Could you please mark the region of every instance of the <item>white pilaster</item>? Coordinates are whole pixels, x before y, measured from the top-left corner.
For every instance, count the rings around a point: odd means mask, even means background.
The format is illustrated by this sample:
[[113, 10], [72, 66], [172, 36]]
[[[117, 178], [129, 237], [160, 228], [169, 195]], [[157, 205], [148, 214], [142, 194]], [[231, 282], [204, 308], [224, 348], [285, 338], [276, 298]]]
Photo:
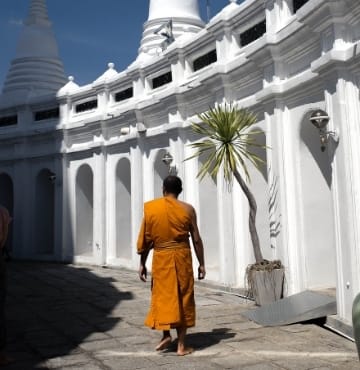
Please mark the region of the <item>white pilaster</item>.
[[106, 153], [102, 150], [98, 150], [100, 151], [94, 153], [94, 162], [95, 166], [94, 171], [94, 256], [96, 263], [101, 264], [105, 264], [106, 260], [106, 188], [105, 184], [106, 174], [106, 168], [105, 164], [106, 158]]
[[335, 153], [335, 159], [333, 167], [334, 175], [334, 183], [333, 188], [335, 211], [336, 248], [337, 260], [337, 291], [338, 315], [351, 323], [352, 302], [355, 296], [360, 290], [360, 280], [359, 276], [360, 262], [360, 196], [358, 190], [360, 186], [360, 151], [358, 143], [358, 138], [360, 134], [358, 124], [358, 118], [360, 114], [359, 89], [349, 71], [344, 69], [338, 71], [338, 78], [332, 82], [336, 84], [336, 93], [326, 95], [329, 115], [331, 119], [329, 130], [339, 129], [340, 141]]

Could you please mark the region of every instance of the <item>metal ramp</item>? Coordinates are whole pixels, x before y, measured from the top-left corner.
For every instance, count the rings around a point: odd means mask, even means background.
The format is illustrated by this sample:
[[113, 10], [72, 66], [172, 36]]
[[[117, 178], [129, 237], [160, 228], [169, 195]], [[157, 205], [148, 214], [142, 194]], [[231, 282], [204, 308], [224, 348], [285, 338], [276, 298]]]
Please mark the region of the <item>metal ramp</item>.
[[337, 313], [335, 297], [311, 291], [305, 291], [300, 293], [290, 296], [266, 305], [242, 313], [242, 315], [259, 324], [265, 326], [272, 326], [287, 325], [336, 314]]

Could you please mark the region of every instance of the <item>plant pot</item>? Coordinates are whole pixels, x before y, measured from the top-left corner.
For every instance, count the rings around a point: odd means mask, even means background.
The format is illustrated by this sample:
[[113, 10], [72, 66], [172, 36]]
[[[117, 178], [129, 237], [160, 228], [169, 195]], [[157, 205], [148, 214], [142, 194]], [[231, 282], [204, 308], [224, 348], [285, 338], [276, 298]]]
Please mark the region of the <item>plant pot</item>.
[[258, 271], [255, 270], [251, 272], [251, 276], [252, 284], [251, 288], [254, 299], [256, 304], [260, 306], [271, 303], [282, 298], [283, 296], [283, 291], [285, 272], [283, 267], [278, 269]]
[[360, 359], [360, 292], [355, 298], [353, 302], [352, 311], [352, 317], [353, 327], [354, 337], [356, 344], [359, 357], [359, 361]]

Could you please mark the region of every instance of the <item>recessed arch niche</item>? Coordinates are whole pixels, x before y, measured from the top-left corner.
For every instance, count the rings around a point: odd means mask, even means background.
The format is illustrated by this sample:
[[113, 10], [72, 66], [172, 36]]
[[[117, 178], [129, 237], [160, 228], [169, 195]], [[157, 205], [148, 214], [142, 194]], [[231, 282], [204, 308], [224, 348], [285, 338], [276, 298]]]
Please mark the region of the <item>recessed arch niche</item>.
[[47, 255], [53, 254], [54, 250], [54, 246], [55, 238], [54, 240], [55, 221], [54, 223], [55, 215], [55, 185], [52, 179], [53, 172], [46, 168], [39, 171], [36, 177], [35, 191], [34, 218], [34, 227], [35, 233], [33, 238], [34, 240], [34, 251], [36, 254]]
[[[199, 227], [205, 250], [205, 258], [208, 278], [211, 280], [219, 280], [220, 262], [219, 253], [220, 249], [219, 238], [219, 211], [217, 189], [217, 180], [208, 174], [200, 181], [199, 188]], [[205, 163], [206, 157], [203, 155], [199, 157], [199, 164], [200, 168]]]
[[131, 174], [130, 161], [125, 158], [119, 160], [116, 167], [115, 185], [116, 199], [116, 257], [119, 258], [131, 259], [132, 253], [131, 226]]
[[162, 187], [163, 181], [169, 174], [169, 170], [168, 166], [164, 164], [162, 160], [167, 151], [163, 149], [162, 149], [157, 152], [154, 163], [154, 198], [162, 197]]
[[[323, 152], [321, 150], [318, 130], [313, 127], [309, 121], [310, 114], [306, 114], [301, 121], [300, 130], [300, 163], [301, 205], [302, 232], [303, 238], [303, 263], [305, 267], [306, 276], [304, 280], [307, 288], [336, 287], [336, 282], [335, 237], [334, 232], [333, 210], [331, 188], [332, 172], [329, 149]], [[326, 256], [326, 263], [323, 262]]]
[[[270, 212], [275, 212], [270, 208], [273, 206], [270, 201], [268, 180], [267, 165], [266, 140], [266, 133], [260, 128], [258, 127], [250, 132], [256, 131], [255, 137], [257, 146], [252, 147], [248, 149], [262, 161], [257, 169], [253, 164], [248, 161], [246, 163], [250, 178], [250, 182], [248, 184], [250, 190], [254, 195], [257, 205], [256, 225], [258, 233], [261, 248], [264, 258], [268, 259], [272, 259], [272, 253], [270, 237]], [[276, 191], [276, 189], [272, 187], [272, 191]]]
[[76, 189], [75, 193], [76, 201], [76, 242], [74, 254], [77, 255], [91, 256], [93, 253], [93, 223], [94, 215], [93, 182], [93, 173], [91, 167], [85, 163], [78, 170], [76, 177]]

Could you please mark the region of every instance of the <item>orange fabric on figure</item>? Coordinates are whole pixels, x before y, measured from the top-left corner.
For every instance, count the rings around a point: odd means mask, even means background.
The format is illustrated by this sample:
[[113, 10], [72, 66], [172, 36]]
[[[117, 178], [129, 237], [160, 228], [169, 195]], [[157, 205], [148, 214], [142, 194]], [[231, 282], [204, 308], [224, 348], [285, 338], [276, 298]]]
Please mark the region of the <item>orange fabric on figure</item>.
[[7, 239], [8, 231], [8, 226], [11, 221], [11, 216], [10, 218], [9, 213], [5, 207], [1, 206], [0, 207], [0, 248], [3, 248]]
[[3, 254], [3, 250], [8, 236], [8, 232], [9, 224], [12, 220], [7, 209], [0, 205], [0, 367], [5, 366], [14, 360], [5, 354], [6, 340], [6, 331], [5, 312], [6, 290], [6, 268], [5, 259]]
[[193, 277], [192, 258], [189, 240], [190, 236], [199, 265], [198, 270], [198, 279], [204, 279], [206, 274], [204, 259], [204, 248], [197, 224], [196, 213], [192, 205], [177, 199], [182, 190], [182, 181], [178, 176], [169, 175], [164, 179], [162, 188], [164, 197], [145, 203], [144, 208], [144, 216], [140, 230], [137, 245], [137, 250], [140, 255], [139, 277], [142, 282], [147, 282], [147, 272], [146, 263], [149, 252], [153, 248], [152, 279], [152, 295], [150, 309], [144, 323], [151, 328], [163, 331], [163, 337], [155, 349], [158, 351], [166, 349], [172, 341], [170, 329], [176, 328], [177, 333], [177, 355], [182, 356], [193, 353], [193, 348], [186, 346], [185, 340], [187, 328], [195, 325], [194, 276]]
[[191, 327], [195, 325], [194, 277], [193, 276], [192, 259], [189, 241], [189, 234], [191, 226], [191, 215], [181, 202], [173, 198], [165, 197], [145, 203], [144, 208], [144, 217], [138, 238], [137, 249], [139, 254], [153, 247], [152, 278], [152, 296], [150, 309], [144, 324], [156, 330], [167, 330], [178, 327]]

